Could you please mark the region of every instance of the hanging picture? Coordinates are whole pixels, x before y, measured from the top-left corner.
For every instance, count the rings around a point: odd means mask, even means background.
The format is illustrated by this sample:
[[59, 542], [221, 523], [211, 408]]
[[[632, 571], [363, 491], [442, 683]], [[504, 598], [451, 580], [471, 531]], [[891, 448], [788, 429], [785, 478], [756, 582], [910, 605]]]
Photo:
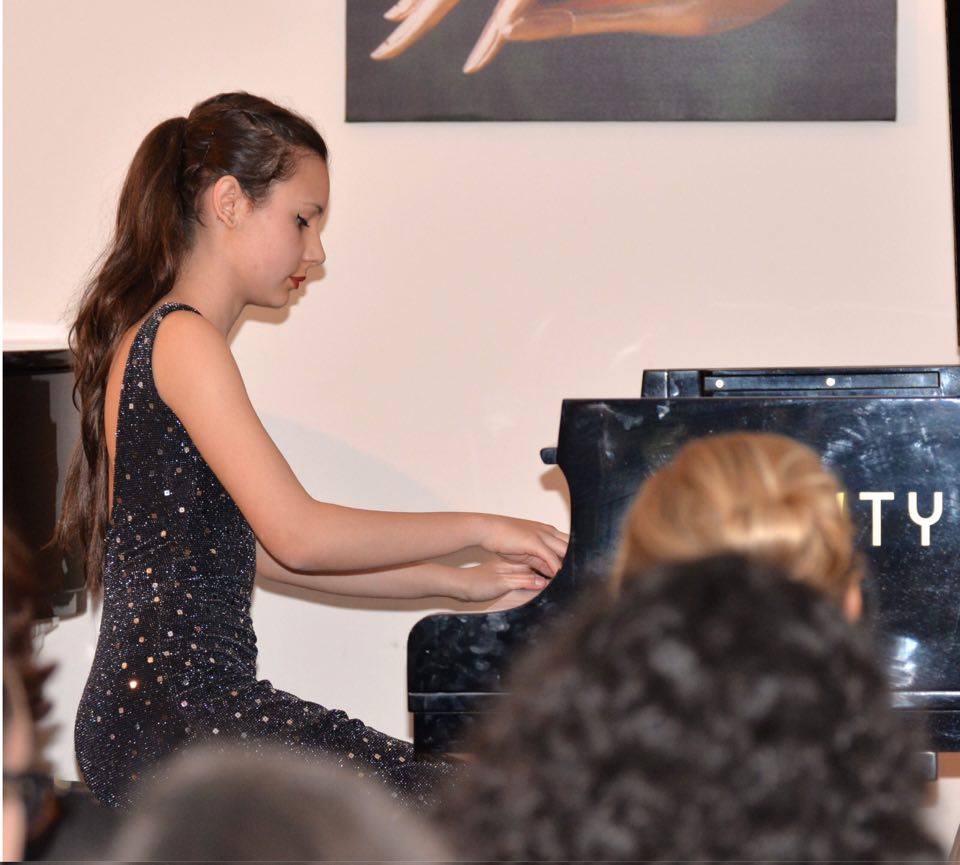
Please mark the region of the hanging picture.
[[896, 0], [457, 0], [347, 0], [347, 121], [550, 120], [894, 120], [896, 116]]

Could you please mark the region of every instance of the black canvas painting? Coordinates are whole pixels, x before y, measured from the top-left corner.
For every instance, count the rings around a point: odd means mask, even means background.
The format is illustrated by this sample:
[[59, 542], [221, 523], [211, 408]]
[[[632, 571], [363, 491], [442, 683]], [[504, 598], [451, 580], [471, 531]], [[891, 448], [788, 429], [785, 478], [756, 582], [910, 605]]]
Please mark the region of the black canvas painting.
[[896, 0], [457, 0], [347, 0], [347, 121], [526, 120], [894, 120], [896, 116]]

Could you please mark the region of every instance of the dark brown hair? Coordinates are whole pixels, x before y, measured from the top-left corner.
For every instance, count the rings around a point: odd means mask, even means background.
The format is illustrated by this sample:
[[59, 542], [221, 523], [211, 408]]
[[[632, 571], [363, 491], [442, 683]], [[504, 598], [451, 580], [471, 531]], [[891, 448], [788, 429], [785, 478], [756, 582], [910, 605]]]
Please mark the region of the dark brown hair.
[[95, 266], [95, 273], [83, 290], [70, 334], [75, 376], [73, 399], [81, 414], [81, 438], [68, 470], [61, 513], [54, 539], [63, 548], [80, 552], [89, 589], [100, 589], [104, 541], [108, 520], [108, 458], [103, 430], [106, 383], [113, 354], [123, 334], [173, 287], [185, 255], [192, 247], [201, 218], [199, 196], [222, 176], [234, 176], [254, 206], [265, 202], [274, 184], [292, 177], [300, 157], [308, 153], [327, 161], [327, 146], [310, 121], [263, 98], [242, 92], [220, 94], [195, 105], [188, 116], [165, 120], [149, 132], [134, 155], [120, 194], [114, 236]]

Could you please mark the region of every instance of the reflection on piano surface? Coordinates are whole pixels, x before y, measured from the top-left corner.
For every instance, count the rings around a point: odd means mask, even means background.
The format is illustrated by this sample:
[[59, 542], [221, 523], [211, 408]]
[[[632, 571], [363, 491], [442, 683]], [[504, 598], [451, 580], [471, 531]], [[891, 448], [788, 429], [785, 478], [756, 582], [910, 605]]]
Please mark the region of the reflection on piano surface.
[[848, 503], [859, 526], [859, 546], [869, 561], [871, 574], [865, 587], [867, 614], [874, 619], [887, 651], [896, 706], [919, 716], [928, 726], [934, 750], [960, 751], [960, 367], [919, 368], [646, 371], [641, 399], [569, 400], [563, 402], [558, 447], [541, 453], [546, 463], [557, 462], [568, 482], [571, 500], [571, 541], [563, 566], [548, 588], [522, 607], [483, 614], [431, 615], [416, 624], [408, 640], [409, 709], [414, 715], [414, 740], [418, 752], [457, 752], [473, 723], [503, 691], [511, 660], [533, 642], [542, 628], [563, 623], [579, 593], [601, 590], [623, 516], [640, 483], [691, 438], [722, 432], [752, 430], [787, 434], [817, 450], [849, 489]]

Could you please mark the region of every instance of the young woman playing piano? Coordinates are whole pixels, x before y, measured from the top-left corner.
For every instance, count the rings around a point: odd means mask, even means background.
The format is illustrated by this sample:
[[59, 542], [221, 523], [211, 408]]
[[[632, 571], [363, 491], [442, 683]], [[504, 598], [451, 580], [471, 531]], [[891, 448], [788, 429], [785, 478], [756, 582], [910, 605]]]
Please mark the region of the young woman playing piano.
[[[546, 524], [491, 515], [460, 513], [390, 513], [353, 509], [315, 500], [303, 488], [262, 426], [250, 402], [225, 338], [246, 305], [281, 307], [311, 269], [325, 261], [320, 230], [329, 190], [326, 144], [307, 120], [281, 107], [246, 93], [229, 93], [198, 103], [188, 116], [166, 120], [149, 133], [135, 155], [120, 196], [115, 235], [99, 269], [85, 290], [72, 331], [83, 436], [69, 474], [58, 538], [81, 548], [91, 588], [103, 588], [103, 612], [97, 650], [75, 722], [76, 754], [86, 782], [102, 804], [125, 807], [164, 758], [197, 739], [239, 741], [256, 751], [265, 741], [331, 760], [387, 782], [406, 801], [422, 801], [442, 767], [415, 763], [410, 745], [370, 729], [343, 713], [300, 699], [256, 678], [256, 641], [248, 611], [255, 574], [328, 592], [389, 598], [443, 595], [466, 600], [494, 599], [515, 588], [538, 589], [560, 566], [568, 536]], [[430, 561], [471, 545], [497, 554], [493, 561], [466, 570]]]

